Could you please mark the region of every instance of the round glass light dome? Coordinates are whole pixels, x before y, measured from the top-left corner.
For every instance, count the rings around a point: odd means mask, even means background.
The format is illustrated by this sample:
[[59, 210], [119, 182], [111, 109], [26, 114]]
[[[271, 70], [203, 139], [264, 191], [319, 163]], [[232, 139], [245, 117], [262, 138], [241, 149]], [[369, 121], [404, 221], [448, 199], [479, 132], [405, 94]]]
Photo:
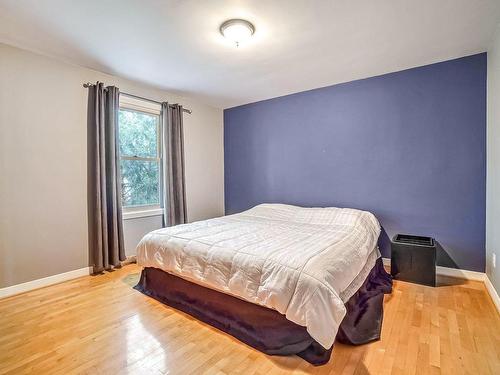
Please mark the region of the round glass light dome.
[[223, 23], [220, 27], [220, 31], [223, 36], [228, 39], [236, 43], [238, 47], [240, 43], [244, 42], [250, 38], [253, 34], [255, 30], [253, 25], [249, 22], [245, 20], [239, 19], [232, 19]]

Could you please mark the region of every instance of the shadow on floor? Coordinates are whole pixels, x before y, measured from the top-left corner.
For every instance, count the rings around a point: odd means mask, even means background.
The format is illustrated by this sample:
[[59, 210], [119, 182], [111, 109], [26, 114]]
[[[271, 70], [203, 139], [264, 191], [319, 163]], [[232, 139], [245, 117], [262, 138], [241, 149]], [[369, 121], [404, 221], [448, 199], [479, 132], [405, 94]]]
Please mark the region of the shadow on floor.
[[447, 276], [437, 275], [436, 279], [436, 283], [437, 283], [436, 287], [441, 287], [450, 286], [463, 285], [467, 283], [466, 279], [451, 277]]

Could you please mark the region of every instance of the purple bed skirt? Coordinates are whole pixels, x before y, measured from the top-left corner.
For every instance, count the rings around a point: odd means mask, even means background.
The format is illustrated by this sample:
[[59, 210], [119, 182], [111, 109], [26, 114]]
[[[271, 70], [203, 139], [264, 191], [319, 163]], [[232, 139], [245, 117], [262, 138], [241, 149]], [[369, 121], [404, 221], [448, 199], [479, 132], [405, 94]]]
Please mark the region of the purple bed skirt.
[[[231, 335], [250, 346], [269, 355], [297, 355], [313, 365], [321, 365], [327, 363], [330, 359], [332, 348], [325, 349], [310, 336], [304, 327], [287, 320], [285, 316], [276, 311], [193, 283], [158, 269], [148, 267], [143, 269], [140, 280], [135, 289], [167, 305], [182, 311]], [[346, 303], [347, 314], [340, 326], [336, 340], [343, 343], [355, 345], [365, 344], [380, 338], [383, 315], [383, 295], [392, 292], [392, 278], [384, 269], [381, 258], [379, 258], [361, 287]]]

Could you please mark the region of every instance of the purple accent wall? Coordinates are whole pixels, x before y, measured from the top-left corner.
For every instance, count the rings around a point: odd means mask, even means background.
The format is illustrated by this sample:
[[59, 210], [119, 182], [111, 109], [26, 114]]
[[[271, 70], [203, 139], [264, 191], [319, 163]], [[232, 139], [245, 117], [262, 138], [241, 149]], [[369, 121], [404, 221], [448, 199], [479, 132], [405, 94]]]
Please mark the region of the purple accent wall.
[[380, 242], [383, 255], [390, 257], [389, 237], [401, 233], [434, 236], [442, 246], [438, 261], [443, 265], [484, 272], [485, 262], [486, 109], [486, 53], [286, 96], [224, 110], [225, 188], [225, 207], [228, 214], [242, 211], [262, 202], [277, 202], [307, 206], [333, 206], [358, 208], [371, 211], [377, 216], [385, 230]]

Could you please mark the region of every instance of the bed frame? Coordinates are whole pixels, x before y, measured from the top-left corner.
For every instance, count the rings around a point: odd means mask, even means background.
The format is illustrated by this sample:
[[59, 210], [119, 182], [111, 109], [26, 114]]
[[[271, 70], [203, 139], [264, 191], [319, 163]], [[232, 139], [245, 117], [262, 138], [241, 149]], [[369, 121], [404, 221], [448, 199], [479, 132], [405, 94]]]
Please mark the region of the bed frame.
[[[269, 355], [297, 355], [313, 365], [320, 365], [328, 363], [333, 348], [325, 349], [308, 334], [306, 327], [300, 326], [286, 319], [284, 315], [274, 310], [193, 283], [156, 268], [146, 267], [142, 271], [140, 280], [135, 289], [161, 302], [184, 312], [235, 337], [248, 345]], [[383, 316], [383, 295], [392, 292], [392, 279], [383, 266], [381, 257], [379, 258], [361, 287], [346, 303], [347, 314], [340, 326], [336, 340], [345, 344], [359, 345], [380, 339], [380, 335]]]

